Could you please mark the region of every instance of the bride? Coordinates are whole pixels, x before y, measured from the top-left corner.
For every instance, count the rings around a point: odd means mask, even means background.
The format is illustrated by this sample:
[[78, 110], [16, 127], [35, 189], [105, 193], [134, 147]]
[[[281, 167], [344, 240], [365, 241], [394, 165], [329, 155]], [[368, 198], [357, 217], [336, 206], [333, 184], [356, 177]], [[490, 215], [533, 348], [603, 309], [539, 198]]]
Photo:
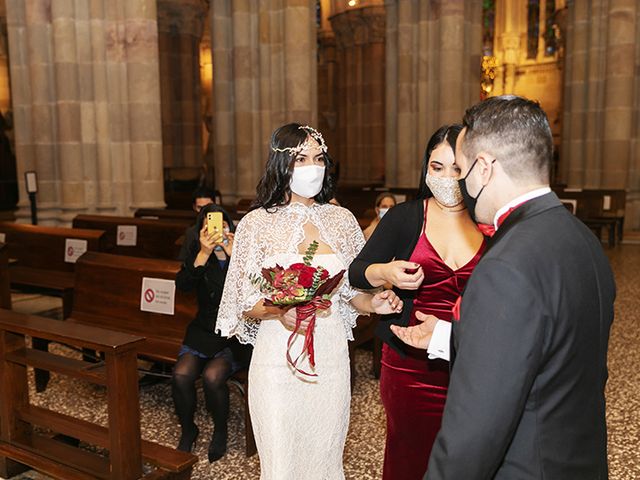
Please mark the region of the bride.
[[[393, 313], [401, 310], [402, 303], [391, 290], [374, 295], [360, 292], [350, 286], [346, 275], [331, 295], [332, 307], [318, 312], [315, 330], [315, 369], [306, 361], [300, 369], [318, 376], [305, 376], [291, 367], [286, 361], [287, 341], [296, 322], [295, 309], [285, 310], [264, 305], [264, 296], [250, 279], [259, 276], [263, 267], [273, 267], [276, 263], [284, 267], [300, 261], [313, 241], [319, 243], [311, 265], [325, 267], [331, 276], [348, 267], [364, 244], [363, 234], [352, 214], [346, 209], [329, 204], [334, 190], [330, 174], [331, 161], [321, 134], [311, 127], [292, 123], [278, 128], [272, 135], [266, 170], [258, 185], [255, 207], [237, 226], [234, 243], [234, 254], [231, 259], [217, 319], [217, 329], [224, 336], [236, 336], [241, 342], [255, 345], [249, 371], [249, 406], [260, 459], [262, 480], [332, 480], [344, 478], [342, 459], [349, 419], [350, 375], [347, 340], [353, 340], [352, 330], [359, 312]], [[292, 357], [296, 358], [302, 349], [303, 335], [299, 335], [292, 347]]]

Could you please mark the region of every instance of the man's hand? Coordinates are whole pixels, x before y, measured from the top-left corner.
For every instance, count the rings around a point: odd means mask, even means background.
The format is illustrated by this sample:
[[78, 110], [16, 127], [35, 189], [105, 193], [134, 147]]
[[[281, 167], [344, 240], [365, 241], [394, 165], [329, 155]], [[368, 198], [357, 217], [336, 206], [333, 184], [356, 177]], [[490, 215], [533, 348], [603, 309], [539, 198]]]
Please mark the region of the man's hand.
[[402, 327], [395, 325], [391, 325], [392, 332], [401, 340], [408, 345], [416, 348], [427, 349], [430, 342], [433, 331], [438, 320], [438, 318], [432, 315], [427, 315], [420, 312], [416, 312], [416, 318], [420, 323], [414, 326], [408, 327]]

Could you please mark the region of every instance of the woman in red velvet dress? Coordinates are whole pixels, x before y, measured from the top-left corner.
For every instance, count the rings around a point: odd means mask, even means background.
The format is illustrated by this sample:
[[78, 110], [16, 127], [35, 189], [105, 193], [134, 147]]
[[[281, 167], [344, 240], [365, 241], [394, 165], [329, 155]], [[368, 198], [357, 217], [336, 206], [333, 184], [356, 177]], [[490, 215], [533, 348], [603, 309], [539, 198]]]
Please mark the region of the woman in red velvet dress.
[[383, 480], [408, 480], [421, 479], [426, 471], [430, 451], [441, 424], [449, 378], [449, 363], [439, 359], [428, 359], [426, 351], [406, 346], [390, 332], [390, 325], [414, 325], [427, 314], [449, 321], [453, 307], [484, 250], [484, 237], [468, 214], [457, 183], [460, 172], [454, 160], [455, 141], [462, 127], [455, 125], [441, 127], [429, 140], [424, 157], [418, 199], [395, 206], [384, 216], [376, 230], [349, 269], [351, 284], [359, 288], [374, 288], [390, 282], [404, 302], [402, 313], [383, 316], [376, 332], [384, 340], [380, 383], [381, 395], [387, 418], [387, 432]]

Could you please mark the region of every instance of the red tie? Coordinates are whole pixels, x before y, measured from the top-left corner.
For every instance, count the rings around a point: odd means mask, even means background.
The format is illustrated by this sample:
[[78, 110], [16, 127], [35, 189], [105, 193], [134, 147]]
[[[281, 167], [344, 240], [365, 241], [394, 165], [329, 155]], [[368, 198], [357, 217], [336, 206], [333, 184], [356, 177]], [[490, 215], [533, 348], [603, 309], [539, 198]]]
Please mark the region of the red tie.
[[[487, 224], [478, 224], [478, 228], [484, 236], [491, 237], [495, 234], [496, 230], [494, 226]], [[498, 229], [510, 214], [519, 207], [526, 202], [522, 202], [510, 208], [497, 218], [497, 223]]]

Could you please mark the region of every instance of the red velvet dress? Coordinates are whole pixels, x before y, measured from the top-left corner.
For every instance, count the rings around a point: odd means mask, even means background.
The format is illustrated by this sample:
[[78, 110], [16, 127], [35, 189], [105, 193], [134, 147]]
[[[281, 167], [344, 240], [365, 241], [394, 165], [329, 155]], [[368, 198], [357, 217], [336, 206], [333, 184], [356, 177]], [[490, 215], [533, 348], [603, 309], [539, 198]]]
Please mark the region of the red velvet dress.
[[[387, 431], [383, 475], [383, 480], [421, 480], [426, 470], [433, 442], [440, 428], [446, 397], [449, 379], [449, 363], [442, 360], [428, 360], [426, 350], [407, 347], [407, 356], [403, 357], [384, 343], [382, 354], [382, 367], [380, 381], [381, 396], [387, 418]], [[456, 270], [451, 269], [442, 259], [426, 237], [424, 229], [409, 260], [420, 264], [425, 272], [425, 278], [417, 293], [410, 319], [409, 325], [417, 324], [415, 311], [433, 315], [443, 320], [450, 320], [452, 309], [486, 246], [484, 242], [477, 253], [467, 264]]]

